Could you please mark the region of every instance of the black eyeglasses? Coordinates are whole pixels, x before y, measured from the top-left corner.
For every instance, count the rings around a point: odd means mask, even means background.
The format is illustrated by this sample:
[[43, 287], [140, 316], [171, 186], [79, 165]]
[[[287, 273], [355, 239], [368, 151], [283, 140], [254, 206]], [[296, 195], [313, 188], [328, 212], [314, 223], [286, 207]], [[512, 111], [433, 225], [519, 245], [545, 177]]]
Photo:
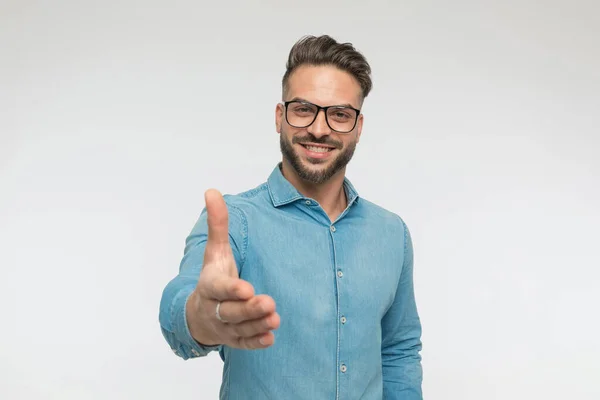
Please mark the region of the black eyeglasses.
[[316, 119], [321, 109], [324, 111], [326, 122], [331, 130], [340, 133], [350, 133], [355, 127], [361, 110], [348, 106], [342, 106], [336, 105], [332, 106], [322, 107], [306, 101], [293, 100], [284, 102], [286, 120], [289, 125], [296, 128], [305, 128], [311, 125]]

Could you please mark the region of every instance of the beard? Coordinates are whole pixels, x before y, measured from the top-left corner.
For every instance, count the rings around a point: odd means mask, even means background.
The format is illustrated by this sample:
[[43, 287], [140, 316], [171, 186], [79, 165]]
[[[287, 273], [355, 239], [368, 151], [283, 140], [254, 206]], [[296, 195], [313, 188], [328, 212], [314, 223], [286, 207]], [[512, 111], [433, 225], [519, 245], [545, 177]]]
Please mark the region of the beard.
[[[305, 136], [294, 136], [290, 142], [286, 134], [282, 131], [280, 135], [280, 146], [283, 157], [287, 160], [300, 178], [308, 182], [315, 184], [321, 184], [326, 182], [349, 163], [353, 156], [357, 144], [354, 140], [344, 148], [342, 142], [334, 140], [327, 136], [318, 139], [309, 133]], [[333, 146], [340, 152], [333, 160], [310, 159], [303, 161], [300, 155], [294, 148], [293, 145], [301, 142], [309, 142]], [[310, 168], [307, 164], [314, 165], [329, 163], [329, 166], [317, 169]]]

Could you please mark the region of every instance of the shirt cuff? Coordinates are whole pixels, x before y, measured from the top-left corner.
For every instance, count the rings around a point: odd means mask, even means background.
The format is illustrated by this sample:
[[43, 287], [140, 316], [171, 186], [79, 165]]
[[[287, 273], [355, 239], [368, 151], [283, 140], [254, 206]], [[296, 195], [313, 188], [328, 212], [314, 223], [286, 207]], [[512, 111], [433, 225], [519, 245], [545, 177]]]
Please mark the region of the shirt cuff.
[[173, 306], [174, 313], [175, 333], [176, 337], [183, 345], [183, 349], [189, 358], [205, 356], [212, 351], [220, 350], [221, 345], [208, 346], [200, 344], [192, 337], [186, 317], [186, 305], [193, 291], [188, 289], [179, 294], [175, 300]]

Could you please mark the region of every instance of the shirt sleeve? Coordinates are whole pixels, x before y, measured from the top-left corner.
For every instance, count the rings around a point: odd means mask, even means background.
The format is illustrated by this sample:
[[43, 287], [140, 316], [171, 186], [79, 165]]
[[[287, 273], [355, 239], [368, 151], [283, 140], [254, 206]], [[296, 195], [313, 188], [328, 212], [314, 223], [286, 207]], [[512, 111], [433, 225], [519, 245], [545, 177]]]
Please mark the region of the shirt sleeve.
[[[186, 317], [186, 304], [198, 281], [203, 261], [205, 248], [208, 237], [207, 210], [203, 209], [201, 214], [191, 232], [186, 239], [184, 254], [181, 261], [178, 274], [167, 284], [162, 293], [159, 311], [159, 322], [163, 336], [174, 353], [185, 360], [205, 356], [212, 351], [220, 350], [221, 346], [205, 346], [195, 341], [190, 332]], [[247, 240], [247, 225], [245, 216], [239, 208], [232, 205], [227, 201], [228, 196], [224, 196], [227, 204], [229, 215], [229, 238], [235, 260], [239, 271], [244, 262]]]
[[395, 298], [392, 305], [382, 320], [382, 356], [383, 400], [422, 400], [422, 369], [420, 352], [422, 348], [421, 337], [421, 324], [416, 305], [413, 280], [413, 249], [411, 236], [406, 224], [402, 221], [404, 233], [404, 256], [401, 274]]

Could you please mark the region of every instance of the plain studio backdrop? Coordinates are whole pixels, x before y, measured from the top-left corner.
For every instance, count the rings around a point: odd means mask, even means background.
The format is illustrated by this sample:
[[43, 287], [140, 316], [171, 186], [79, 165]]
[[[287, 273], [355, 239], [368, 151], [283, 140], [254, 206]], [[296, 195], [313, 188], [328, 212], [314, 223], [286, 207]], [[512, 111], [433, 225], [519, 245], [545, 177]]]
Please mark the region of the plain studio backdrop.
[[161, 291], [178, 270], [186, 237], [204, 206], [204, 190], [213, 187], [235, 194], [263, 183], [281, 157], [274, 122], [275, 105], [281, 98], [280, 83], [290, 46], [304, 34], [326, 34], [352, 43], [365, 54], [373, 68], [374, 90], [365, 103], [363, 136], [347, 174], [362, 196], [402, 216], [412, 231], [415, 248], [415, 286], [423, 327], [424, 394], [426, 399], [600, 399], [600, 293], [600, 95], [600, 5], [595, 1], [481, 1], [319, 2], [251, 1], [247, 2], [153, 1], [5, 1], [0, 2], [0, 389], [1, 399], [216, 399], [223, 365], [216, 352], [202, 359], [184, 361], [174, 355], [159, 331], [158, 314]]

